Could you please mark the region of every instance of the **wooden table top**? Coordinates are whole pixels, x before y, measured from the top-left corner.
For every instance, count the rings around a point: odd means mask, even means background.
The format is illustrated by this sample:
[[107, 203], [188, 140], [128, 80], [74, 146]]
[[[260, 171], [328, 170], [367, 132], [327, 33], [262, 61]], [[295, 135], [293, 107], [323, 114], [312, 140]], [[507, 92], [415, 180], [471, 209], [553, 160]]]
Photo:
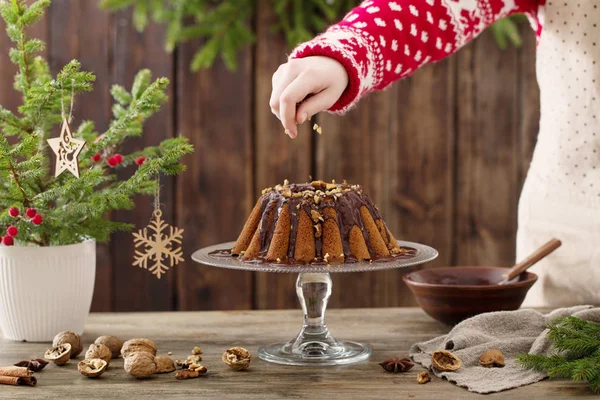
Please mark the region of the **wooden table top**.
[[[292, 339], [298, 331], [302, 316], [300, 310], [270, 311], [134, 313], [98, 313], [90, 315], [84, 334], [84, 350], [97, 336], [110, 334], [126, 339], [137, 337], [151, 338], [157, 342], [160, 355], [171, 351], [174, 359], [185, 358], [194, 346], [203, 348], [203, 363], [208, 369], [207, 376], [192, 380], [176, 381], [173, 374], [157, 375], [149, 380], [137, 380], [124, 373], [122, 359], [115, 360], [100, 379], [88, 379], [79, 374], [74, 359], [61, 368], [51, 364], [38, 374], [38, 384], [36, 388], [0, 386], [0, 398], [55, 399], [61, 398], [80, 399], [164, 398], [183, 399], [197, 398], [208, 399], [285, 399], [289, 398], [334, 399], [409, 399], [436, 399], [477, 398], [481, 396], [434, 377], [430, 383], [423, 385], [416, 384], [416, 375], [422, 368], [417, 365], [408, 373], [393, 374], [385, 372], [377, 363], [390, 356], [406, 356], [411, 344], [448, 332], [448, 328], [430, 318], [417, 308], [382, 308], [378, 309], [357, 309], [329, 310], [327, 314], [328, 325], [335, 338], [359, 341], [372, 346], [373, 355], [368, 362], [338, 367], [296, 367], [271, 364], [258, 359], [256, 351], [263, 344]], [[551, 399], [593, 396], [585, 384], [562, 380], [547, 380], [535, 384], [489, 396], [504, 399]], [[10, 365], [15, 362], [42, 356], [49, 344], [14, 342], [0, 338], [0, 366]], [[237, 372], [229, 369], [221, 360], [222, 351], [236, 345], [246, 347], [255, 356], [249, 371]]]

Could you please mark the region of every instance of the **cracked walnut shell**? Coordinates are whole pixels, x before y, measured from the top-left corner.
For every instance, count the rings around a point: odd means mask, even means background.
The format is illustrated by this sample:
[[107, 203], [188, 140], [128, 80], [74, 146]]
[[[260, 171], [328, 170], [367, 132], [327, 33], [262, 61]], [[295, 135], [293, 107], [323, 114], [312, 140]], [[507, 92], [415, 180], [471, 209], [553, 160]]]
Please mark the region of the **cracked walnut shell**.
[[157, 352], [157, 347], [155, 343], [151, 340], [142, 338], [135, 338], [125, 342], [121, 349], [121, 353], [123, 357], [127, 357], [134, 353], [143, 352], [147, 352], [155, 356]]
[[83, 360], [78, 363], [78, 371], [83, 375], [89, 378], [95, 378], [101, 376], [107, 368], [108, 364], [105, 360], [98, 358], [93, 359], [87, 359]]
[[156, 371], [155, 373], [159, 374], [164, 373], [168, 373], [172, 372], [176, 370], [175, 364], [171, 358], [167, 356], [157, 356], [156, 355], [155, 360], [157, 366]]
[[67, 343], [64, 343], [57, 346], [47, 350], [44, 355], [44, 358], [50, 361], [59, 366], [61, 366], [67, 363], [71, 356], [71, 344]]
[[106, 336], [101, 336], [96, 339], [94, 343], [96, 344], [100, 344], [104, 345], [110, 349], [111, 353], [111, 358], [115, 359], [116, 358], [120, 357], [121, 353], [121, 349], [124, 343], [124, 341], [114, 336], [110, 336], [104, 335]]
[[251, 360], [251, 355], [249, 351], [243, 348], [239, 347], [233, 347], [224, 352], [222, 356], [222, 360], [230, 367], [235, 370], [241, 371], [246, 369], [249, 367]]
[[86, 359], [101, 359], [106, 361], [107, 365], [110, 364], [111, 358], [111, 350], [106, 346], [102, 344], [91, 344], [88, 350], [86, 351], [85, 356]]
[[504, 367], [505, 365], [504, 355], [502, 353], [499, 349], [490, 349], [482, 354], [479, 360], [481, 366], [489, 368], [494, 367]]
[[437, 350], [432, 355], [432, 366], [441, 371], [455, 371], [461, 368], [462, 362], [459, 358], [450, 352], [445, 350]]
[[125, 371], [134, 377], [138, 379], [150, 378], [157, 370], [157, 366], [155, 356], [149, 352], [143, 351], [142, 352], [132, 353], [125, 357], [124, 363], [124, 367]]
[[71, 358], [76, 358], [83, 350], [83, 346], [82, 341], [80, 335], [73, 332], [68, 331], [64, 331], [59, 333], [54, 337], [52, 345], [53, 348], [57, 347], [62, 344], [67, 343], [71, 344]]

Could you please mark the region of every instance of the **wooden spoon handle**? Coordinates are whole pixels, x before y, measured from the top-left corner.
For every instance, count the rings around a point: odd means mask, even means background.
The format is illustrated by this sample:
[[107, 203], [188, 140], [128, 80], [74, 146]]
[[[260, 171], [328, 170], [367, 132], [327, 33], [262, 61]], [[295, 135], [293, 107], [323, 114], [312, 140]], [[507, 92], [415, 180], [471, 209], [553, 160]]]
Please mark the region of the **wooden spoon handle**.
[[513, 279], [558, 248], [562, 244], [560, 240], [553, 238], [534, 252], [528, 257], [524, 260], [514, 266], [508, 271], [505, 278], [509, 281]]

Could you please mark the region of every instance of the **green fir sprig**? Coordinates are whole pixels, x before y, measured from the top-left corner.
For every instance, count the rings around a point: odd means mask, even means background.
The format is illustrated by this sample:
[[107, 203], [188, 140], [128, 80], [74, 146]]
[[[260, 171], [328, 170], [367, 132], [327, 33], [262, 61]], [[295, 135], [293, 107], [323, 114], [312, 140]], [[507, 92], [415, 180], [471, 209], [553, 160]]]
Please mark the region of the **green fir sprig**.
[[548, 337], [555, 349], [555, 353], [551, 355], [522, 354], [518, 356], [519, 363], [526, 368], [546, 373], [552, 378], [567, 378], [577, 381], [587, 381], [594, 393], [600, 393], [600, 324], [583, 320], [576, 317], [569, 316], [559, 319], [549, 326]]
[[[106, 241], [112, 232], [132, 229], [130, 224], [107, 219], [109, 211], [135, 208], [133, 197], [138, 194], [150, 195], [155, 193], [157, 176], [161, 174], [178, 174], [186, 168], [179, 162], [183, 156], [193, 152], [193, 146], [183, 137], [172, 138], [123, 156], [119, 165], [110, 166], [107, 159], [119, 153], [124, 140], [142, 135], [144, 121], [158, 111], [166, 99], [165, 90], [169, 82], [165, 77], [152, 81], [150, 70], [142, 70], [136, 76], [130, 91], [118, 85], [113, 86], [111, 93], [115, 101], [112, 119], [106, 132], [99, 134], [91, 121], [83, 121], [77, 127], [72, 126], [74, 137], [83, 139], [88, 143], [79, 157], [80, 179], [67, 172], [55, 178], [51, 168], [54, 155], [49, 149], [46, 141], [52, 134], [53, 127], [62, 123], [62, 109], [71, 103], [71, 97], [91, 90], [95, 78], [92, 73], [81, 71], [79, 62], [75, 59], [63, 67], [55, 77], [51, 76], [47, 60], [35, 55], [45, 47], [43, 41], [28, 38], [25, 29], [40, 20], [49, 4], [50, 0], [38, 0], [29, 6], [22, 0], [0, 1], [0, 13], [7, 26], [7, 32], [14, 45], [10, 52], [10, 59], [19, 67], [14, 82], [14, 88], [22, 94], [23, 101], [16, 114], [0, 106], [0, 237], [8, 226], [14, 226], [19, 230], [14, 239], [20, 244], [30, 244], [43, 246], [72, 244], [91, 239]], [[132, 164], [136, 168], [127, 179], [120, 180], [115, 172]], [[30, 207], [43, 217], [42, 224], [36, 224], [24, 213]], [[19, 211], [19, 216], [13, 217], [7, 211], [12, 208]]]
[[[191, 69], [195, 71], [212, 66], [219, 54], [229, 70], [236, 71], [238, 53], [255, 42], [252, 20], [257, 11], [258, 0], [101, 0], [101, 7], [113, 11], [133, 7], [133, 21], [137, 31], [143, 31], [150, 20], [166, 26], [165, 49], [170, 52], [179, 44], [194, 38], [203, 38], [204, 42], [191, 61]], [[283, 33], [290, 48], [310, 39], [337, 21], [353, 8], [360, 4], [360, 0], [270, 0], [270, 5], [279, 19], [271, 26], [274, 33], [279, 31]], [[521, 39], [516, 22], [523, 17], [521, 15], [503, 19], [490, 26], [500, 48], [505, 49], [509, 42], [518, 48], [521, 44]]]

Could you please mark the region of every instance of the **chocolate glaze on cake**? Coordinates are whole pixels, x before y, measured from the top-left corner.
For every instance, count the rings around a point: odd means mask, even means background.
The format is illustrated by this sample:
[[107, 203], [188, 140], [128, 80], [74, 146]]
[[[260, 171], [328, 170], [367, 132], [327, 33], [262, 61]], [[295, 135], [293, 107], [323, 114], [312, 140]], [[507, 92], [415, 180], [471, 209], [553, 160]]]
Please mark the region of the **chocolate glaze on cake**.
[[283, 185], [265, 189], [254, 208], [232, 250], [232, 255], [240, 255], [244, 261], [252, 262], [301, 263], [349, 263], [361, 260], [388, 260], [394, 257], [401, 256], [404, 252], [383, 221], [378, 210], [369, 197], [364, 194], [361, 186], [356, 185], [329, 183], [319, 181], [303, 184], [290, 184], [286, 181]]

